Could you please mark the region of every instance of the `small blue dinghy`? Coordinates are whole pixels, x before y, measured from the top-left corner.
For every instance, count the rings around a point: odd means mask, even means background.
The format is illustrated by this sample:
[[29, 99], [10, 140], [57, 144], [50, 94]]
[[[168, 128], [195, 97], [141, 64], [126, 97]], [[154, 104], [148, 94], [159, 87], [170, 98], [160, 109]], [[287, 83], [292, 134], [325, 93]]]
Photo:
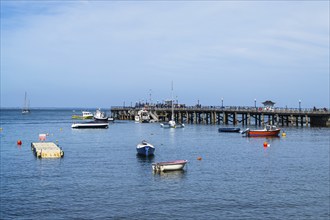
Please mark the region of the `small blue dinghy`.
[[221, 132], [236, 132], [236, 133], [240, 132], [240, 128], [234, 127], [221, 127], [223, 128], [219, 128], [218, 131]]
[[139, 155], [150, 156], [154, 154], [155, 148], [153, 145], [144, 140], [142, 142], [138, 144], [136, 148]]

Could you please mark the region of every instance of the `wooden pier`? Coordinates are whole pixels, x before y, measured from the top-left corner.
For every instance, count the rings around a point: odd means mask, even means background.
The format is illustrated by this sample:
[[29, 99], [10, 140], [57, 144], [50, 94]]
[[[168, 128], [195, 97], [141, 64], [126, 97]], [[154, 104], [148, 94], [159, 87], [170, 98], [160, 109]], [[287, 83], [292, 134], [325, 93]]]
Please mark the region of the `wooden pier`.
[[[174, 107], [174, 117], [177, 122], [188, 124], [217, 124], [249, 126], [251, 125], [262, 126], [268, 124], [283, 126], [296, 126], [319, 127], [330, 127], [330, 112], [326, 109], [308, 109], [286, 108], [281, 108], [267, 109], [262, 107], [258, 107], [212, 106], [190, 106], [186, 107]], [[134, 120], [134, 117], [140, 109], [144, 109], [148, 110], [153, 119], [157, 121], [169, 121], [171, 117], [171, 107], [158, 107], [154, 106], [136, 107], [123, 107], [115, 106], [111, 108], [111, 113], [113, 118], [119, 120]]]

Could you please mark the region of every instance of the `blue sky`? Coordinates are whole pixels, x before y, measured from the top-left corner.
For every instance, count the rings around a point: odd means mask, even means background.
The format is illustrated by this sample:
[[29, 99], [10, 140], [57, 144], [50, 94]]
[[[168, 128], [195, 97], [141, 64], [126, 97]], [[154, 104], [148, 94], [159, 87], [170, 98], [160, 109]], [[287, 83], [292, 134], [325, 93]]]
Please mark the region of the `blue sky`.
[[25, 90], [29, 96], [31, 107], [59, 107], [106, 108], [151, 99], [154, 103], [171, 98], [171, 81], [174, 81], [174, 96], [182, 103], [193, 105], [199, 101], [201, 105], [221, 105], [221, 97], [226, 105], [253, 106], [256, 98], [258, 106], [265, 100], [275, 101], [277, 107], [298, 107], [300, 99], [302, 108], [319, 107], [329, 107], [329, 1], [148, 1], [5, 1], [1, 0], [1, 107], [22, 107]]

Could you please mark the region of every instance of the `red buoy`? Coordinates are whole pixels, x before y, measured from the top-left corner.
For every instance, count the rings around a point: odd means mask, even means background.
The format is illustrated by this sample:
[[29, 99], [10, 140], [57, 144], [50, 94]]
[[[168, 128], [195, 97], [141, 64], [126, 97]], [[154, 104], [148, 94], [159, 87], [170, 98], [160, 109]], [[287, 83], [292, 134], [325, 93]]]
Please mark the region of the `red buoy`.
[[22, 141], [20, 140], [18, 140], [17, 143], [17, 145], [22, 145]]
[[263, 145], [264, 147], [268, 147], [268, 143], [266, 142], [264, 142]]

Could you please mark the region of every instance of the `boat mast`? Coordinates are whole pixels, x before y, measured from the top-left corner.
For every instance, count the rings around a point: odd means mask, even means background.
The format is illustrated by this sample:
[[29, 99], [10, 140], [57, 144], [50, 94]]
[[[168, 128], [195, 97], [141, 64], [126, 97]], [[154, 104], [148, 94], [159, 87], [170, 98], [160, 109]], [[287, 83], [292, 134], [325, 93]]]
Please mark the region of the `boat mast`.
[[27, 92], [25, 92], [25, 94], [24, 105], [23, 110], [27, 110]]
[[171, 106], [172, 104], [171, 108], [172, 106], [172, 111], [171, 120], [174, 121], [174, 113], [173, 98], [173, 82], [172, 80], [171, 89]]
[[22, 109], [22, 112], [23, 114], [28, 113], [30, 112], [29, 107], [30, 109], [30, 100], [27, 99], [27, 92], [25, 92], [24, 105]]

